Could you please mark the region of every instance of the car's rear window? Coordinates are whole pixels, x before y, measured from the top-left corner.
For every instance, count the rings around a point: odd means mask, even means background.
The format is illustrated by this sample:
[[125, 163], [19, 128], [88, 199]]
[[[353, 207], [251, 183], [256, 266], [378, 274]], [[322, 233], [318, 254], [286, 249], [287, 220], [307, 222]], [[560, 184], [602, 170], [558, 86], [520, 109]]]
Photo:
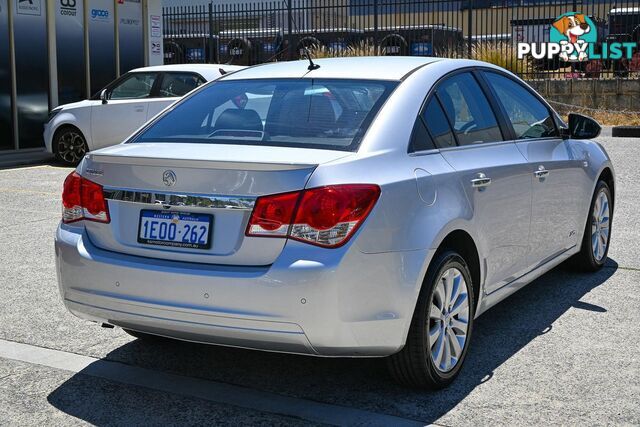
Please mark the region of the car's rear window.
[[355, 151], [373, 118], [398, 82], [386, 81], [309, 79], [261, 79], [257, 80], [240, 80], [215, 82], [179, 103], [138, 135], [132, 142], [154, 142], [263, 145]]

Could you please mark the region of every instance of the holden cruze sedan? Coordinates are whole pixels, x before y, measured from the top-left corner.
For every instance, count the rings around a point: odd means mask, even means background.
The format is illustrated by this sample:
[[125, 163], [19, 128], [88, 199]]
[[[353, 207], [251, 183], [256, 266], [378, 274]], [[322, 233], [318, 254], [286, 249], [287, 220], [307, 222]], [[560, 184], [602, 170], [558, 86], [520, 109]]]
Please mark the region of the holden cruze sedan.
[[379, 57], [275, 63], [242, 70], [199, 88], [161, 114], [120, 145], [90, 153], [64, 183], [62, 220], [54, 240], [61, 296], [73, 314], [106, 326], [117, 325], [138, 338], [160, 336], [205, 343], [323, 356], [387, 356], [391, 372], [403, 384], [433, 388], [444, 387], [456, 377], [466, 357], [475, 317], [568, 258], [580, 268], [595, 271], [604, 265], [609, 245], [615, 191], [613, 165], [603, 148], [592, 140], [601, 129], [593, 119], [571, 114], [568, 125], [527, 84], [503, 69], [478, 61], [407, 57]]
[[47, 151], [53, 154], [58, 161], [64, 164], [76, 166], [88, 151], [120, 143], [146, 122], [188, 92], [205, 83], [220, 77], [222, 73], [235, 71], [245, 67], [213, 64], [181, 64], [147, 67], [133, 70], [120, 77], [89, 99], [56, 107], [49, 114], [49, 118], [44, 128], [44, 138]]

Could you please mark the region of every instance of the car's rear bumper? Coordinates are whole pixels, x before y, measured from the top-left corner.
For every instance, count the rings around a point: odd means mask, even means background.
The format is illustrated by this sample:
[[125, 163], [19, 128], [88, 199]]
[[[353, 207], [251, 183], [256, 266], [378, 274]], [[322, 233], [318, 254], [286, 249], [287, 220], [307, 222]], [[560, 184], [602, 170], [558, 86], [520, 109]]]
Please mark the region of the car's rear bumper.
[[329, 250], [290, 241], [277, 261], [272, 266], [250, 267], [207, 265], [152, 259], [120, 254], [102, 250], [92, 245], [81, 227], [60, 226], [56, 234], [56, 260], [61, 294], [68, 309], [81, 318], [145, 332], [192, 341], [276, 351], [331, 356], [382, 356], [393, 354], [403, 346], [411, 319], [426, 258], [432, 255], [427, 251], [415, 251], [374, 254], [363, 254], [354, 247]]

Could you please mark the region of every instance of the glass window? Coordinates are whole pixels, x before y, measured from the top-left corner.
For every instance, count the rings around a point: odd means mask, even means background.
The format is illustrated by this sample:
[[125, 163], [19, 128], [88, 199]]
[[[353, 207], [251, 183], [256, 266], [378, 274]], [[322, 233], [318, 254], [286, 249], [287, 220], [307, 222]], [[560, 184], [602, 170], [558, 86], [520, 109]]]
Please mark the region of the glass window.
[[109, 99], [130, 99], [145, 98], [149, 96], [157, 75], [156, 73], [132, 73], [122, 81], [112, 88], [110, 94]]
[[159, 93], [159, 97], [181, 97], [205, 82], [201, 77], [191, 73], [165, 73], [160, 86]]
[[382, 81], [311, 79], [221, 80], [190, 96], [164, 115], [136, 138], [135, 142], [173, 142], [263, 145], [334, 149], [355, 151], [374, 116], [397, 83]]
[[508, 78], [495, 73], [486, 73], [485, 75], [496, 94], [499, 101], [503, 106], [516, 134], [516, 139], [521, 139], [559, 136], [552, 116], [548, 108], [535, 96], [528, 90], [520, 84]]
[[422, 116], [433, 139], [435, 144], [439, 148], [456, 147], [456, 142], [447, 118], [436, 97], [432, 97], [424, 111]]
[[411, 144], [410, 149], [411, 152], [428, 150], [436, 148], [434, 143], [426, 128], [424, 123], [422, 119], [418, 117], [415, 122], [412, 134]]
[[437, 89], [437, 96], [452, 124], [459, 144], [464, 145], [486, 142], [502, 141], [503, 138], [495, 116], [488, 101], [474, 77], [468, 73], [461, 73], [453, 76], [444, 81]]

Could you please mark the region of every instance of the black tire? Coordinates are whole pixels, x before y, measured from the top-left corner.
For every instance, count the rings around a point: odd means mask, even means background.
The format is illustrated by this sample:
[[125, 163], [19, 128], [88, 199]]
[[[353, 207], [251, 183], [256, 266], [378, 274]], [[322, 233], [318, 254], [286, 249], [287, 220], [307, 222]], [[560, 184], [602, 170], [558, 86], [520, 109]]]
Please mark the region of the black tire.
[[52, 145], [54, 154], [57, 161], [67, 166], [77, 166], [89, 150], [85, 138], [80, 130], [72, 126], [64, 126], [57, 130], [53, 138]]
[[[470, 272], [464, 259], [457, 253], [453, 251], [446, 251], [436, 255], [427, 272], [416, 306], [405, 346], [401, 351], [387, 358], [387, 365], [392, 376], [396, 381], [405, 386], [430, 389], [434, 390], [443, 388], [452, 383], [459, 373], [467, 353], [473, 329], [473, 319], [475, 311], [475, 300]], [[431, 321], [428, 309], [431, 305], [436, 286], [444, 273], [451, 268], [455, 268], [460, 271], [465, 281], [468, 298], [469, 310], [467, 336], [460, 356], [454, 367], [449, 372], [443, 372], [436, 367], [431, 355], [431, 348], [428, 337], [429, 325]]]
[[[580, 252], [572, 257], [570, 265], [579, 271], [594, 272], [602, 268], [606, 262], [610, 243], [612, 227], [613, 211], [613, 201], [610, 189], [608, 185], [605, 181], [600, 180], [597, 184], [590, 204], [589, 211], [584, 231]], [[594, 213], [594, 208], [597, 198], [601, 192], [605, 192], [609, 205], [609, 216], [608, 220], [609, 226], [609, 230], [604, 253], [601, 259], [597, 259], [592, 248], [592, 227], [595, 220]]]

